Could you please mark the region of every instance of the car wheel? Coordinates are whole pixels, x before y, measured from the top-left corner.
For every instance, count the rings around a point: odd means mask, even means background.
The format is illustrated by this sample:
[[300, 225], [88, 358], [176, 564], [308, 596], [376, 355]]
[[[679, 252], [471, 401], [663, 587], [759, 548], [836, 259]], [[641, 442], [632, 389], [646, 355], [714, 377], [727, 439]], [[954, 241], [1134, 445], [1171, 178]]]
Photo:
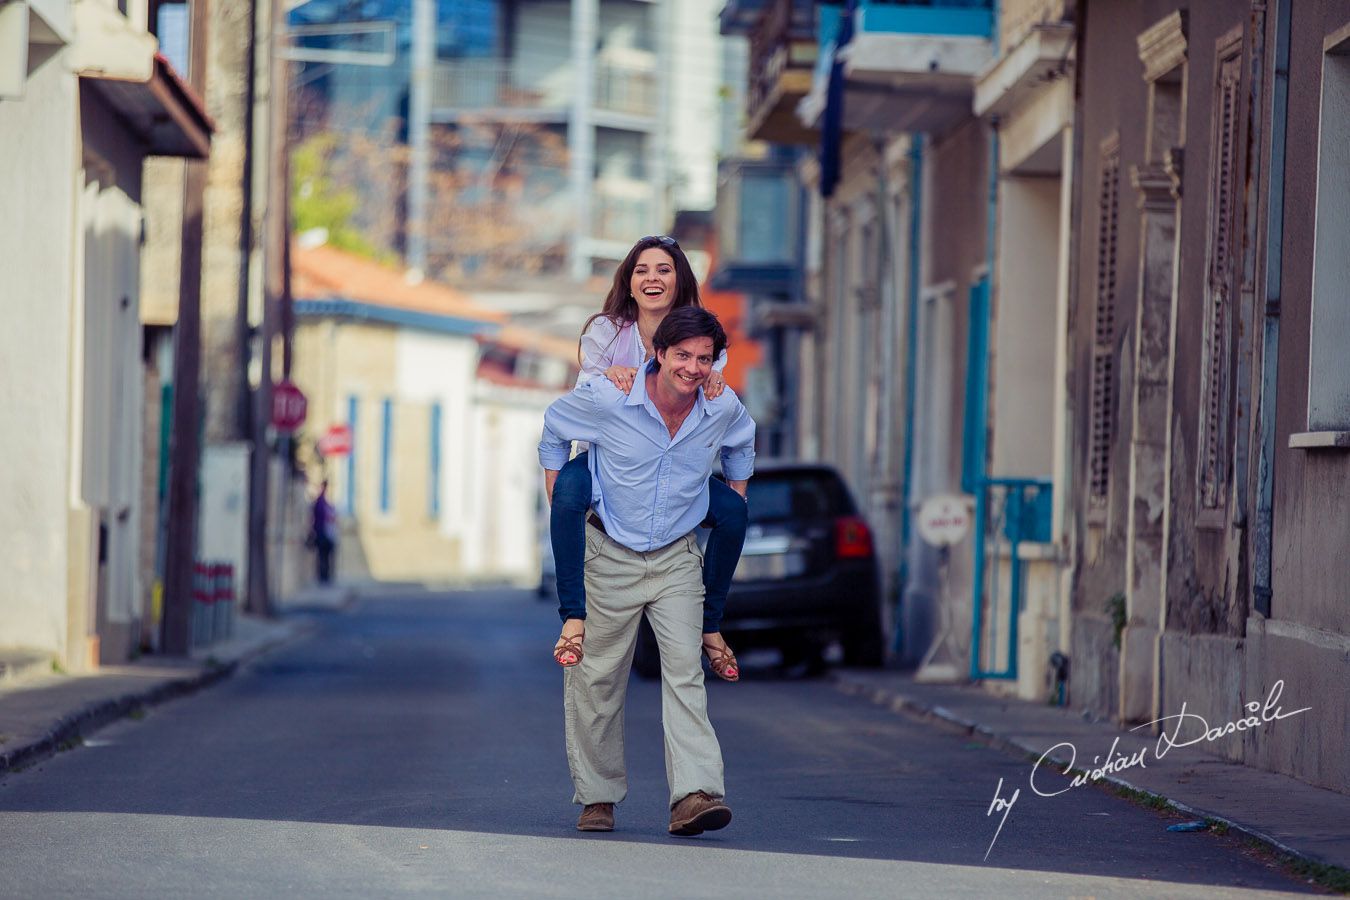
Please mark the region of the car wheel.
[[882, 666], [885, 660], [885, 648], [883, 636], [878, 626], [856, 628], [844, 633], [842, 639], [843, 660], [844, 666], [859, 668], [876, 668]]
[[654, 633], [649, 623], [644, 616], [640, 622], [638, 634], [633, 661], [633, 668], [642, 679], [653, 680], [660, 677], [660, 659], [659, 650]]

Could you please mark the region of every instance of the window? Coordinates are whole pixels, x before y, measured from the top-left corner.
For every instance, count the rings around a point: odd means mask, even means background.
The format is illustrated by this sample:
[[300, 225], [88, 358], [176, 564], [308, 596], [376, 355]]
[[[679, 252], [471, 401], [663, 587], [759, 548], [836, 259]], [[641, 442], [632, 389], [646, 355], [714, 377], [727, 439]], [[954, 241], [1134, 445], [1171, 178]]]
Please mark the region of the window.
[[440, 513], [441, 429], [441, 407], [439, 403], [433, 403], [430, 408], [430, 420], [429, 425], [430, 437], [429, 460], [428, 509], [429, 515], [433, 520], [438, 518]]
[[1346, 204], [1350, 193], [1350, 36], [1342, 29], [1343, 38], [1324, 55], [1318, 150], [1309, 371], [1308, 430], [1314, 432], [1350, 432], [1350, 367], [1345, 364], [1346, 347], [1350, 345], [1350, 251], [1350, 204]]
[[392, 505], [392, 483], [391, 474], [392, 462], [391, 457], [393, 422], [393, 405], [391, 399], [385, 398], [382, 403], [381, 432], [381, 445], [379, 495], [379, 511], [383, 514], [390, 513]]
[[348, 401], [347, 421], [351, 432], [351, 447], [346, 459], [346, 479], [344, 503], [345, 513], [349, 516], [354, 516], [356, 512], [357, 482], [358, 421], [359, 402], [357, 396], [349, 394]]
[[1201, 372], [1200, 449], [1198, 483], [1200, 511], [1224, 509], [1231, 451], [1230, 437], [1231, 376], [1235, 290], [1234, 242], [1236, 235], [1235, 212], [1239, 182], [1237, 175], [1241, 102], [1241, 37], [1221, 47], [1217, 63], [1211, 149], [1208, 251]]
[[1112, 136], [1100, 149], [1099, 216], [1097, 243], [1097, 273], [1095, 295], [1094, 345], [1092, 359], [1088, 474], [1089, 478], [1089, 510], [1105, 511], [1109, 498], [1111, 450], [1115, 435], [1116, 400], [1115, 363], [1117, 266], [1120, 156], [1118, 136]]

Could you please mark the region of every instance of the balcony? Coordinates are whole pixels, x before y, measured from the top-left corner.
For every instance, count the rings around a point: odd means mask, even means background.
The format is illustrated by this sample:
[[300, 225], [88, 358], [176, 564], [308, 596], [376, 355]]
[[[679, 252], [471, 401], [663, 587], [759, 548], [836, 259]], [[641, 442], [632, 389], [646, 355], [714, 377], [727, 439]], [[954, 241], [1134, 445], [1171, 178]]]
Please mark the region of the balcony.
[[[846, 79], [844, 128], [848, 129], [875, 128], [940, 134], [970, 115], [975, 76], [992, 62], [993, 0], [861, 0], [854, 17], [852, 39], [836, 51]], [[810, 92], [797, 110], [803, 121], [814, 125], [824, 111], [830, 65], [834, 58], [842, 17], [837, 6], [822, 6], [818, 34], [822, 52]]]
[[[435, 66], [432, 85], [433, 120], [447, 123], [468, 117], [483, 117], [499, 120], [557, 123], [566, 121], [572, 110], [576, 73], [569, 59], [550, 63], [531, 60], [493, 59], [444, 60]], [[593, 113], [599, 125], [644, 130], [654, 124], [658, 99], [656, 75], [653, 67], [596, 60], [592, 93]]]
[[809, 0], [760, 0], [756, 2], [728, 2], [721, 12], [722, 34], [744, 34], [749, 40], [749, 59], [746, 103], [747, 137], [782, 144], [813, 144], [819, 139], [816, 130], [803, 126], [794, 113], [797, 105], [810, 89], [818, 50], [815, 34], [815, 4]]
[[800, 190], [795, 175], [795, 158], [789, 151], [766, 159], [731, 158], [720, 163], [715, 214], [719, 264], [711, 285], [717, 289], [780, 297], [791, 295], [798, 275], [800, 207]]

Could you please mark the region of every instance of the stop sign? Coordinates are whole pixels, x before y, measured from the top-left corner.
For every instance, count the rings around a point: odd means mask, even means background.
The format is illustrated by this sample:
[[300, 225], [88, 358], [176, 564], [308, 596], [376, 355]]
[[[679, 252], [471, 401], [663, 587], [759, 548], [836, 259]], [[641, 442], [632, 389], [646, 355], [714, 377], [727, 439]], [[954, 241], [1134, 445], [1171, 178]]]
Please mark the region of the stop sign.
[[291, 433], [304, 422], [307, 411], [307, 401], [301, 390], [288, 379], [274, 385], [272, 403], [272, 424], [279, 432]]

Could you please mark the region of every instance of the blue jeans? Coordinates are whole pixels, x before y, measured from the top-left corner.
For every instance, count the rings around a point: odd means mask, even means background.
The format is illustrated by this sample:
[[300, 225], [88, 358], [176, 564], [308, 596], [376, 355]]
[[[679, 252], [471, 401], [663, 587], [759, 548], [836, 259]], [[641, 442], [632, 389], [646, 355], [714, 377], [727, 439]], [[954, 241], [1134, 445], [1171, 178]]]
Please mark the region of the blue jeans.
[[[586, 618], [586, 599], [584, 583], [585, 520], [591, 506], [592, 482], [588, 467], [588, 453], [581, 453], [562, 468], [554, 484], [550, 517], [551, 541], [554, 553], [560, 619]], [[746, 501], [718, 478], [710, 480], [709, 510], [702, 526], [711, 528], [704, 554], [703, 577], [705, 589], [703, 632], [719, 632], [731, 581], [743, 548], [748, 520]]]

